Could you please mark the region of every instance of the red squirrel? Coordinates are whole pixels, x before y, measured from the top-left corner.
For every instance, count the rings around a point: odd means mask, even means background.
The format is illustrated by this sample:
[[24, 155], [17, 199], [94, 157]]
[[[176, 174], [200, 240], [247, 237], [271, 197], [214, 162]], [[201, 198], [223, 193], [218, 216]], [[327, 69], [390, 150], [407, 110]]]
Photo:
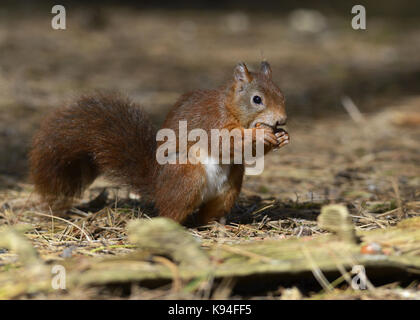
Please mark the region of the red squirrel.
[[[170, 164], [160, 165], [156, 160], [156, 152], [159, 144], [156, 140], [157, 131], [153, 126], [148, 116], [140, 107], [121, 95], [96, 94], [91, 96], [84, 96], [72, 105], [57, 110], [44, 120], [39, 131], [35, 135], [30, 153], [30, 171], [36, 190], [47, 203], [53, 208], [59, 203], [71, 204], [72, 199], [79, 196], [101, 174], [127, 185], [135, 192], [151, 198], [160, 215], [182, 223], [189, 215], [198, 210], [199, 222], [203, 224], [221, 217], [230, 211], [241, 190], [244, 173], [244, 164]], [[209, 131], [214, 128], [231, 130], [238, 129], [242, 132], [246, 129], [252, 129], [252, 139], [251, 143], [255, 144], [257, 139], [256, 130], [263, 130], [264, 153], [290, 143], [287, 131], [275, 129], [286, 123], [285, 101], [282, 92], [272, 80], [272, 72], [269, 63], [263, 60], [259, 72], [250, 72], [244, 63], [239, 64], [234, 68], [233, 79], [226, 84], [214, 90], [199, 90], [183, 94], [169, 112], [162, 127], [172, 129], [178, 134], [178, 121], [187, 121], [189, 129], [199, 128]]]

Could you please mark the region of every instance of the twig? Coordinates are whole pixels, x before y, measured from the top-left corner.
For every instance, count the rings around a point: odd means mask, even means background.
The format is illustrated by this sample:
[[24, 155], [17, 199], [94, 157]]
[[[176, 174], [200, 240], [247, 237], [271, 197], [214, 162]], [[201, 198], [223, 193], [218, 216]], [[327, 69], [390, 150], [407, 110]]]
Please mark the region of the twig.
[[35, 214], [36, 215], [42, 216], [59, 220], [69, 224], [80, 230], [83, 235], [85, 236], [86, 240], [90, 242], [92, 240], [89, 236], [83, 229], [72, 222], [57, 216], [44, 214], [42, 213], [31, 211], [28, 212]]

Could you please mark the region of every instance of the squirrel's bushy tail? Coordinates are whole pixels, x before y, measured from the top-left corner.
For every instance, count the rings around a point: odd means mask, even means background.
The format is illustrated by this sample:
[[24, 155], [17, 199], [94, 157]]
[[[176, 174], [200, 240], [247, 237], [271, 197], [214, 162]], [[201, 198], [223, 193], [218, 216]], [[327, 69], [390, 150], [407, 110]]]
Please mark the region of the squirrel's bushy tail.
[[117, 180], [122, 183], [128, 184], [138, 192], [145, 194], [153, 193], [153, 178], [156, 166], [156, 130], [145, 112], [126, 98], [119, 95], [110, 95], [99, 94], [92, 96], [84, 96], [73, 105], [55, 111], [43, 122], [39, 131], [35, 136], [30, 154], [30, 163], [31, 177], [35, 185], [36, 191], [47, 201], [51, 204], [60, 199], [70, 199], [81, 194], [95, 179], [100, 173]]

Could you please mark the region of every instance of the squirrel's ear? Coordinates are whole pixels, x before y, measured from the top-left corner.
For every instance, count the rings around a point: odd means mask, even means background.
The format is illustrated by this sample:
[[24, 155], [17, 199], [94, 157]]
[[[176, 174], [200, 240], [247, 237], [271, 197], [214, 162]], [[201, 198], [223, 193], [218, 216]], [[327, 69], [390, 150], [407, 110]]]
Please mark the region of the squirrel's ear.
[[234, 70], [234, 79], [239, 82], [250, 82], [252, 81], [252, 77], [245, 64], [246, 63], [238, 63]]
[[265, 75], [267, 77], [271, 79], [272, 77], [272, 71], [270, 66], [268, 62], [266, 61], [262, 61], [261, 64], [261, 73]]

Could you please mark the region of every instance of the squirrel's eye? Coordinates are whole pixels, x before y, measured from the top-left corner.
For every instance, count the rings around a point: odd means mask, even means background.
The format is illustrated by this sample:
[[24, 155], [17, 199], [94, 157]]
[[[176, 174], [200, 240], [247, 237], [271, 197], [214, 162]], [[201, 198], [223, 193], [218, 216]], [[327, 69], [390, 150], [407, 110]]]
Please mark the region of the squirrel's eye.
[[262, 101], [261, 97], [256, 95], [256, 96], [253, 97], [253, 102], [256, 104], [261, 104], [262, 102]]

